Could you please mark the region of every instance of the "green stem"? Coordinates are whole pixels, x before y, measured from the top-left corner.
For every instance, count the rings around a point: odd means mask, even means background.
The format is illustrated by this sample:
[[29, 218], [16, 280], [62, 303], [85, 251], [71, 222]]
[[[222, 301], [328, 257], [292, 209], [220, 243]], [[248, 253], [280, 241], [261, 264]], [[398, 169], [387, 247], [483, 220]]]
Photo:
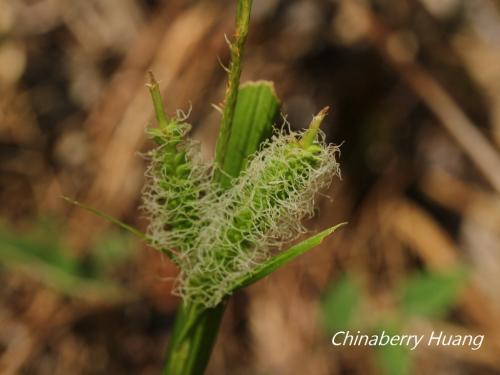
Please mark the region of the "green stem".
[[222, 303], [215, 307], [208, 309], [202, 306], [186, 303], [181, 303], [176, 315], [175, 323], [170, 341], [169, 348], [166, 355], [167, 360], [163, 370], [162, 374], [167, 375], [199, 375], [203, 373], [209, 360], [212, 349], [216, 339], [220, 324], [225, 308], [225, 303]]
[[[212, 308], [208, 308], [183, 302], [177, 311], [176, 318], [166, 357], [166, 361], [163, 371], [163, 375], [199, 375], [203, 373], [208, 363], [217, 335], [225, 308], [224, 302]], [[228, 75], [228, 81], [225, 95], [223, 112], [216, 149], [215, 162], [223, 170], [225, 155], [242, 154], [236, 150], [228, 150], [228, 145], [232, 130], [235, 110], [238, 97], [238, 93], [242, 64], [241, 60], [249, 26], [252, 0], [238, 0], [234, 41], [230, 45], [231, 60]], [[220, 184], [224, 175], [217, 169], [215, 178]], [[153, 96], [154, 105], [156, 110], [156, 102]], [[249, 155], [240, 155], [244, 157]]]
[[166, 127], [168, 122], [163, 103], [163, 101], [160, 90], [159, 85], [154, 76], [150, 70], [149, 74], [149, 78], [150, 82], [146, 86], [148, 87], [153, 103], [155, 115], [157, 121], [160, 128]]
[[[166, 361], [162, 373], [166, 375], [198, 375], [203, 373], [208, 362], [217, 334], [225, 307], [224, 302], [214, 308], [210, 309], [200, 306], [183, 302], [179, 307], [166, 355]], [[158, 83], [150, 71], [150, 82], [147, 84], [152, 98], [156, 119], [160, 128], [166, 128], [168, 121], [165, 111]]]
[[[215, 159], [216, 165], [222, 168], [224, 164], [224, 159], [227, 155], [227, 145], [231, 134], [235, 109], [238, 96], [238, 90], [242, 67], [242, 59], [244, 47], [248, 32], [252, 4], [252, 0], [238, 0], [236, 20], [236, 27], [234, 37], [234, 41], [230, 43], [230, 51], [231, 59], [228, 74], [228, 78], [223, 106], [223, 110], [219, 133], [216, 148]], [[216, 171], [215, 179], [219, 179], [221, 174], [220, 171]]]

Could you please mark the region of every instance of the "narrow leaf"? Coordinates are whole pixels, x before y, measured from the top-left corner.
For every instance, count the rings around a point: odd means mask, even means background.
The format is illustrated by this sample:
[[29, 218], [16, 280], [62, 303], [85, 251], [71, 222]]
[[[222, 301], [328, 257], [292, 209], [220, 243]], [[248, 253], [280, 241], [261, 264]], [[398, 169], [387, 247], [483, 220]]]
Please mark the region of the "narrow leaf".
[[0, 222], [0, 263], [8, 269], [19, 272], [48, 286], [66, 295], [74, 296], [88, 300], [99, 300], [103, 301], [120, 300], [132, 294], [113, 281], [102, 277], [84, 275], [79, 261], [71, 256], [71, 252], [64, 245], [59, 232], [54, 232], [55, 223], [46, 218], [33, 224], [32, 228], [22, 233], [18, 232]]
[[12, 253], [18, 250], [18, 255], [10, 259], [6, 260], [2, 253], [2, 260], [9, 268], [22, 273], [30, 277], [41, 281], [48, 286], [64, 294], [81, 298], [87, 300], [116, 301], [130, 298], [134, 294], [111, 281], [96, 279], [91, 279], [83, 277], [70, 273], [63, 269], [38, 259], [30, 254], [20, 254], [19, 249], [12, 249]]
[[270, 274], [279, 268], [290, 262], [297, 257], [317, 246], [328, 236], [334, 232], [339, 228], [347, 224], [345, 221], [321, 232], [297, 244], [273, 257], [259, 267], [251, 273], [245, 276], [238, 281], [233, 289], [234, 290], [242, 288], [252, 284]]
[[64, 199], [70, 203], [71, 203], [92, 213], [97, 216], [102, 218], [122, 228], [136, 236], [141, 239], [147, 241], [147, 236], [139, 230], [101, 211], [97, 209], [67, 197], [63, 196], [63, 200]]

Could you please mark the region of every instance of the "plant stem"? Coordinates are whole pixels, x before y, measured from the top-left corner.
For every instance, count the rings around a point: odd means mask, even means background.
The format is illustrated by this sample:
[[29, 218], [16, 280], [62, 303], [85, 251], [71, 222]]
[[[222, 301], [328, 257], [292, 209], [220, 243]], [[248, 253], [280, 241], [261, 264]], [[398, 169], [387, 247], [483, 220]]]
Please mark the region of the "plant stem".
[[[224, 160], [227, 155], [227, 146], [232, 130], [234, 114], [238, 95], [238, 90], [242, 67], [242, 59], [244, 47], [248, 32], [252, 4], [252, 0], [238, 0], [236, 19], [236, 27], [234, 35], [234, 41], [229, 43], [231, 59], [228, 74], [228, 78], [223, 106], [223, 111], [217, 143], [216, 147], [215, 158], [216, 165], [221, 168], [224, 164]], [[219, 170], [216, 170], [216, 179], [219, 179], [221, 174]]]
[[150, 82], [146, 86], [148, 87], [153, 103], [155, 115], [157, 121], [160, 128], [166, 126], [168, 122], [164, 107], [163, 100], [160, 91], [159, 85], [154, 76], [150, 70], [149, 74], [149, 78]]
[[199, 375], [203, 373], [209, 360], [212, 348], [216, 338], [225, 308], [225, 303], [222, 303], [213, 308], [208, 309], [202, 306], [182, 302], [176, 314], [176, 319], [168, 349], [166, 356], [167, 360], [163, 370], [163, 375]]
[[[167, 375], [199, 375], [203, 373], [208, 363], [226, 305], [225, 301], [212, 308], [207, 308], [186, 302], [181, 303], [176, 315], [176, 319], [168, 349], [163, 374]], [[215, 158], [216, 164], [220, 169], [216, 169], [215, 180], [222, 184], [224, 160], [225, 156], [245, 158], [249, 155], [244, 155], [238, 150], [227, 150], [232, 131], [234, 115], [238, 97], [239, 83], [242, 66], [242, 57], [244, 46], [248, 32], [252, 0], [238, 0], [234, 41], [230, 45], [231, 60], [228, 75], [228, 81], [224, 101], [224, 107], [216, 150]], [[246, 150], [252, 153], [256, 150]], [[269, 122], [268, 127], [273, 125]]]
[[[246, 158], [257, 150], [260, 146], [261, 142], [270, 136], [274, 119], [279, 110], [279, 104], [272, 85], [268, 82], [256, 82], [241, 87], [235, 112], [234, 129], [227, 145], [227, 153], [232, 156], [224, 166], [224, 172], [218, 180], [222, 187], [229, 187], [231, 176], [236, 177], [245, 166]], [[210, 309], [185, 303], [181, 305], [177, 313], [176, 320], [168, 350], [164, 374], [201, 374], [208, 361], [217, 333], [225, 307], [224, 302]], [[254, 113], [253, 117], [248, 115]]]

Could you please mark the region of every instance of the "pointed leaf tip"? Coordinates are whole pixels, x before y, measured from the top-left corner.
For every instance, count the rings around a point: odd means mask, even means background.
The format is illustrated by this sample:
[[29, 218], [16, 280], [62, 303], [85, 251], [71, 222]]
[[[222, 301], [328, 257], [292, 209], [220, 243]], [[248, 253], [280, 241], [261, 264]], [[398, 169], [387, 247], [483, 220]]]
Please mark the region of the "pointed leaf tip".
[[82, 203], [66, 196], [62, 196], [63, 199], [70, 203], [86, 210], [93, 214], [106, 220], [122, 228], [141, 239], [146, 241], [148, 236], [136, 228], [129, 225], [101, 211], [95, 208]]
[[322, 243], [325, 238], [333, 233], [338, 229], [347, 224], [347, 222], [342, 222], [317, 234], [310, 237], [286, 250], [281, 252], [268, 260], [252, 272], [244, 276], [234, 284], [233, 291], [250, 285], [258, 281], [267, 276], [276, 270], [287, 264], [296, 258]]
[[314, 116], [302, 138], [300, 144], [304, 149], [312, 145], [319, 131], [320, 126], [323, 120], [327, 115], [329, 110], [329, 106], [326, 106]]

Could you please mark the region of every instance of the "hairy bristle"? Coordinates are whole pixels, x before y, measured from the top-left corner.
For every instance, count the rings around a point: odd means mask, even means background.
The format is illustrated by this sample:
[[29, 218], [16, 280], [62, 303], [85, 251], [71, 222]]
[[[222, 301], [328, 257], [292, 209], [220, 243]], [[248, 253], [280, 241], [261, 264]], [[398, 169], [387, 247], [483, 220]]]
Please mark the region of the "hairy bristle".
[[271, 249], [295, 238], [305, 230], [300, 219], [313, 215], [314, 201], [316, 193], [330, 184], [332, 177], [340, 174], [336, 156], [339, 149], [335, 146], [327, 145], [322, 141], [315, 148], [314, 154], [300, 147], [296, 140], [298, 134], [285, 135], [279, 134], [265, 144], [262, 150], [254, 155], [247, 168], [240, 177], [235, 180], [232, 188], [223, 193], [204, 210], [205, 222], [209, 224], [200, 232], [188, 258], [193, 260], [181, 267], [181, 275], [177, 284], [176, 293], [188, 300], [208, 306], [215, 306], [226, 295], [231, 292], [236, 280], [252, 271], [258, 265], [271, 255]]
[[302, 142], [308, 131], [286, 135], [280, 131], [262, 145], [262, 149], [251, 157], [247, 167], [228, 190], [223, 190], [213, 182], [214, 165], [202, 161], [198, 145], [186, 137], [190, 126], [177, 119], [170, 122], [162, 128], [151, 129], [150, 134], [159, 146], [148, 153], [150, 164], [146, 173], [147, 183], [143, 192], [144, 208], [150, 218], [148, 236], [152, 245], [168, 254], [181, 270], [174, 292], [186, 300], [210, 307], [217, 305], [225, 296], [231, 293], [237, 280], [251, 272], [271, 255], [272, 251], [305, 231], [301, 220], [312, 215], [316, 193], [329, 185], [333, 177], [341, 175], [336, 158], [339, 148], [325, 143], [323, 134]]
[[[197, 143], [185, 137], [189, 129], [189, 124], [176, 123], [177, 134], [166, 134], [160, 141], [160, 145], [149, 152], [147, 156], [150, 162], [146, 172], [146, 178], [147, 182], [143, 191], [143, 208], [150, 219], [147, 234], [153, 246], [171, 255], [175, 262], [181, 264], [184, 253], [189, 252], [201, 226], [199, 222], [202, 212], [210, 203], [212, 172], [211, 165], [202, 161]], [[158, 132], [154, 132], [155, 137], [161, 136]]]

